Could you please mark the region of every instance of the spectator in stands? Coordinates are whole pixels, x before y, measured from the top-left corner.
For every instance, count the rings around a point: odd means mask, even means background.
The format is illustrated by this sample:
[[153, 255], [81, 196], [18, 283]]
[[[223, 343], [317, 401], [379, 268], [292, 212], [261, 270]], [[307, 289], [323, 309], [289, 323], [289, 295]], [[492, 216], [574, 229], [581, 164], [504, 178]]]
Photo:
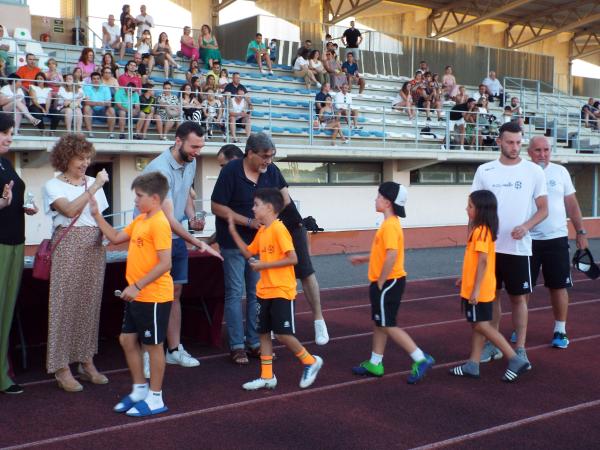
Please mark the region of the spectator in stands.
[[[355, 22], [351, 20], [350, 24], [350, 28], [346, 29], [343, 34], [341, 39], [343, 44], [345, 45], [347, 49], [358, 49], [360, 44], [363, 40], [361, 32], [355, 28]], [[355, 58], [359, 60], [358, 52], [356, 52]]]
[[459, 86], [458, 93], [454, 100], [456, 104], [466, 103], [469, 97], [464, 86]]
[[119, 50], [121, 46], [121, 27], [115, 23], [115, 18], [113, 14], [108, 15], [108, 21], [103, 23], [102, 25], [103, 47], [105, 51]]
[[359, 85], [359, 94], [362, 94], [365, 88], [365, 80], [361, 75], [358, 70], [358, 66], [355, 60], [353, 52], [350, 51], [346, 53], [346, 61], [342, 65], [342, 71], [346, 74], [347, 78], [347, 82], [351, 89], [354, 84]]
[[140, 98], [134, 83], [128, 83], [127, 89], [122, 87], [118, 89], [115, 95], [114, 102], [116, 113], [119, 119], [119, 139], [125, 139], [125, 126], [128, 116], [131, 116], [132, 121], [139, 116], [140, 108]]
[[417, 110], [416, 112], [417, 116], [420, 110], [425, 110], [426, 114], [427, 120], [431, 120], [430, 115], [431, 102], [426, 90], [427, 84], [421, 72], [417, 71], [414, 78], [409, 83], [413, 102], [416, 106]]
[[147, 30], [150, 31], [150, 29], [154, 27], [154, 21], [152, 16], [148, 15], [146, 11], [146, 6], [141, 4], [140, 9], [140, 14], [135, 18], [136, 24], [138, 28], [137, 37], [142, 36], [143, 32]]
[[465, 143], [469, 146], [475, 146], [476, 136], [477, 134], [480, 139], [479, 144], [481, 146], [482, 141], [481, 138], [481, 133], [477, 130], [478, 116], [478, 105], [475, 103], [470, 106], [470, 107], [468, 112], [463, 115], [465, 123]]
[[205, 64], [207, 69], [214, 69], [214, 62], [220, 62], [222, 58], [216, 38], [212, 34], [211, 26], [204, 24], [201, 28], [201, 35], [198, 44], [200, 51], [200, 55]]
[[138, 75], [140, 75], [142, 85], [148, 81], [149, 71], [148, 73], [149, 61], [152, 55], [146, 54], [143, 57], [139, 52], [135, 52], [133, 59], [137, 66], [137, 70], [136, 71]]
[[39, 123], [37, 126], [40, 130], [44, 130], [44, 117], [49, 117], [51, 104], [52, 104], [52, 89], [46, 85], [46, 77], [42, 71], [35, 76], [35, 82], [30, 85], [29, 93], [30, 101], [29, 110], [35, 118], [39, 119]]
[[194, 59], [190, 60], [188, 71], [186, 73], [186, 79], [188, 83], [192, 83], [191, 82], [192, 77], [196, 76], [200, 77], [201, 76], [201, 72], [199, 68], [199, 63], [197, 59]]
[[[585, 128], [590, 127], [597, 130], [598, 128], [598, 119], [600, 116], [600, 111], [595, 105], [595, 99], [591, 97], [588, 100], [587, 104], [584, 105], [581, 110], [581, 118], [584, 122]], [[511, 113], [512, 115], [512, 108]]]
[[130, 5], [126, 4], [122, 6], [122, 13], [120, 14], [121, 36], [122, 40], [124, 39], [124, 35], [125, 25], [128, 19], [133, 17], [130, 12]]
[[332, 133], [331, 136], [332, 141], [331, 143], [334, 147], [336, 144], [336, 139], [338, 135], [342, 141], [342, 144], [347, 144], [347, 140], [342, 132], [341, 128], [340, 117], [335, 113], [333, 105], [333, 98], [328, 94], [325, 98], [325, 103], [320, 109], [318, 116], [319, 123]]
[[224, 68], [220, 70], [219, 75], [218, 83], [219, 89], [218, 93], [223, 93], [225, 88], [230, 81], [227, 69]]
[[443, 95], [443, 91], [442, 84], [439, 80], [439, 76], [437, 73], [433, 74], [427, 72], [425, 73], [426, 83], [426, 90], [430, 100], [431, 106], [436, 110], [438, 122], [442, 119]]
[[511, 109], [510, 105], [506, 105], [504, 108], [502, 119], [502, 124], [513, 121], [512, 120], [512, 107]]
[[207, 130], [207, 139], [213, 138], [213, 130], [220, 130], [222, 133], [225, 141], [227, 140], [223, 120], [223, 109], [221, 101], [215, 97], [215, 92], [211, 88], [206, 93], [207, 95], [201, 106], [202, 110], [202, 115], [206, 130]]
[[309, 63], [307, 59], [309, 56], [309, 50], [304, 48], [298, 57], [297, 57], [293, 67], [293, 75], [296, 77], [300, 77], [304, 79], [305, 83], [307, 89], [310, 89], [311, 85], [314, 84], [319, 88], [321, 87], [321, 83], [317, 80], [315, 76], [311, 71], [309, 67]]
[[12, 134], [15, 124], [12, 116], [0, 113], [0, 189], [2, 189], [0, 199], [0, 278], [2, 285], [0, 292], [0, 391], [6, 394], [19, 394], [23, 392], [23, 388], [13, 381], [11, 377], [9, 359], [9, 342], [13, 319], [14, 308], [17, 300], [24, 267], [25, 229], [25, 214], [32, 216], [38, 212], [37, 205], [25, 205], [25, 197], [26, 185], [13, 166], [13, 159], [8, 155], [12, 141]]
[[[69, 364], [78, 363], [78, 372], [82, 379], [97, 384], [108, 384], [108, 378], [97, 371], [93, 359], [98, 350], [98, 334], [106, 258], [101, 233], [90, 213], [89, 203], [92, 196], [96, 201], [101, 212], [108, 208], [108, 202], [102, 188], [109, 178], [105, 170], [100, 171], [95, 178], [86, 176], [85, 172], [95, 154], [94, 146], [79, 134], [64, 135], [56, 144], [50, 155], [50, 162], [59, 175], [49, 180], [44, 186], [44, 204], [46, 214], [52, 218], [53, 242], [56, 246], [53, 253], [50, 278], [47, 353], [47, 371], [55, 377], [60, 388], [68, 392], [77, 392], [83, 390], [81, 384], [73, 378]], [[69, 226], [75, 217], [79, 218], [67, 233], [64, 229]]]
[[402, 112], [402, 111], [406, 112], [410, 120], [415, 119], [416, 115], [413, 104], [412, 97], [409, 87], [409, 82], [404, 82], [402, 87], [399, 92], [397, 96], [392, 102], [392, 108], [395, 110]]
[[97, 67], [96, 71], [100, 71], [107, 66], [111, 70], [113, 77], [118, 78], [119, 74], [120, 67], [115, 61], [112, 53], [106, 52], [102, 57], [101, 64]]
[[185, 83], [181, 88], [181, 103], [183, 110], [183, 116], [186, 121], [193, 121], [201, 124], [202, 115], [201, 114], [201, 103], [196, 94], [192, 91], [192, 87], [190, 83]]
[[329, 81], [329, 75], [325, 69], [321, 60], [321, 55], [319, 50], [312, 50], [309, 55], [309, 68], [315, 77], [322, 85]]
[[168, 135], [171, 130], [177, 123], [180, 119], [181, 115], [181, 111], [179, 98], [172, 91], [172, 83], [166, 80], [163, 84], [163, 90], [157, 99], [157, 112], [156, 123], [160, 138], [163, 140], [168, 140]]
[[118, 80], [114, 77], [111, 69], [106, 65], [101, 71], [101, 84], [108, 87], [113, 97], [120, 86]]
[[342, 70], [340, 62], [336, 59], [336, 53], [332, 50], [327, 50], [325, 53], [324, 67], [329, 74], [331, 87], [336, 93], [340, 89], [343, 84], [347, 82], [347, 76]]
[[453, 69], [452, 66], [446, 66], [444, 75], [442, 79], [442, 86], [443, 84], [445, 98], [450, 100], [454, 100], [458, 92], [458, 88], [455, 77], [453, 73]]
[[5, 77], [6, 79], [8, 75], [6, 68], [6, 61], [0, 57], [0, 88], [4, 86], [6, 83]]
[[82, 87], [84, 83], [83, 76], [83, 70], [79, 67], [75, 67], [72, 72], [73, 78], [75, 83], [80, 86]]
[[240, 76], [239, 72], [232, 72], [232, 82], [225, 86], [224, 93], [231, 95], [237, 95], [240, 88], [244, 93], [248, 101], [251, 100], [248, 98], [247, 91], [246, 87], [240, 82]]
[[273, 38], [274, 39], [270, 39], [268, 43], [269, 55], [270, 60], [274, 63], [278, 60], [279, 54], [279, 42], [278, 40]]
[[215, 78], [216, 81], [219, 77], [219, 75], [221, 70], [221, 66], [220, 61], [213, 60], [212, 69], [207, 72], [206, 72], [205, 76], [211, 75], [212, 74]]
[[320, 110], [324, 106], [326, 98], [330, 97], [330, 84], [326, 82], [321, 87], [320, 91], [316, 94], [315, 99], [315, 112], [316, 116], [319, 116]]
[[192, 91], [199, 100], [202, 96], [202, 87], [205, 82], [202, 78], [198, 76], [194, 76], [191, 80]]
[[134, 18], [128, 17], [125, 22], [123, 26], [123, 41], [119, 53], [121, 61], [125, 57], [125, 53], [132, 53], [135, 41], [135, 34], [136, 22]]
[[[454, 141], [460, 145], [460, 150], [464, 150], [465, 136], [465, 119], [466, 115], [477, 102], [472, 98], [468, 98], [467, 102], [461, 104], [457, 104], [451, 108], [449, 119], [450, 132], [458, 132], [458, 136], [454, 135]], [[449, 143], [444, 143], [442, 146], [442, 150], [446, 150]]]
[[136, 45], [137, 53], [138, 51], [141, 55], [142, 60], [146, 57], [150, 58], [148, 60], [147, 75], [150, 75], [155, 64], [155, 60], [151, 53], [152, 53], [152, 47], [153, 49], [151, 32], [146, 30], [138, 40]]
[[496, 77], [495, 71], [490, 71], [489, 76], [485, 78], [481, 83], [486, 86], [486, 92], [488, 95], [488, 99], [491, 103], [496, 97], [499, 101], [499, 106], [502, 107], [504, 102], [504, 94], [502, 85]]
[[40, 124], [40, 120], [36, 118], [30, 113], [28, 108], [25, 103], [25, 94], [21, 88], [22, 84], [20, 76], [15, 73], [9, 75], [8, 83], [0, 89], [0, 108], [5, 112], [12, 114], [14, 113], [14, 120], [15, 124], [14, 131], [14, 135], [18, 135], [22, 118], [26, 117], [35, 128]]
[[114, 138], [115, 115], [115, 111], [112, 105], [112, 97], [109, 88], [101, 84], [101, 75], [97, 72], [93, 72], [90, 77], [92, 83], [84, 85], [84, 91], [85, 99], [83, 112], [84, 116], [84, 121], [86, 129], [90, 138], [94, 137], [92, 130], [92, 123], [93, 117], [98, 117], [106, 119], [109, 133], [108, 138], [110, 139]]
[[60, 86], [57, 97], [56, 111], [64, 117], [67, 132], [72, 133], [70, 132], [80, 133], [82, 129], [83, 114], [82, 113], [82, 103], [84, 96], [83, 91], [79, 84], [75, 83], [73, 74], [66, 74], [64, 77], [65, 84]]
[[82, 77], [85, 83], [89, 82], [90, 77], [92, 73], [96, 71], [96, 66], [94, 62], [95, 57], [94, 52], [91, 48], [87, 47], [82, 50], [79, 60], [76, 66], [82, 70]]
[[524, 120], [524, 113], [522, 108], [520, 105], [520, 100], [516, 97], [512, 97], [511, 100], [510, 104], [513, 117], [512, 121], [517, 122], [521, 128], [522, 126], [523, 128]]
[[191, 36], [191, 27], [185, 25], [183, 29], [183, 34], [180, 39], [181, 51], [182, 55], [196, 62], [199, 58], [199, 50], [195, 43], [193, 36]]
[[11, 45], [15, 43], [15, 41], [11, 39], [4, 36], [5, 32], [4, 26], [0, 24], [0, 59], [4, 60], [6, 65], [5, 64], [5, 69], [6, 73], [10, 73], [13, 69], [13, 58], [10, 53]]
[[356, 129], [358, 128], [357, 120], [358, 116], [358, 110], [352, 108], [352, 104], [353, 96], [349, 91], [349, 85], [345, 82], [341, 87], [340, 92], [336, 93], [334, 98], [334, 102], [336, 111], [340, 114], [340, 123], [344, 117], [350, 127], [351, 123], [352, 118], [352, 127]]
[[419, 64], [419, 69], [418, 67], [417, 72], [421, 72], [424, 76], [426, 74], [424, 73], [430, 72], [429, 66], [425, 60], [421, 60]]
[[154, 56], [156, 64], [164, 67], [165, 78], [169, 78], [169, 69], [170, 65], [179, 69], [181, 66], [173, 60], [172, 51], [169, 42], [167, 33], [161, 32], [159, 36], [158, 41], [155, 45], [152, 50], [152, 55]]
[[255, 38], [248, 44], [246, 56], [246, 61], [249, 63], [257, 63], [259, 69], [262, 74], [266, 73], [263, 68], [263, 64], [267, 65], [269, 75], [273, 75], [272, 67], [272, 63], [261, 33], [256, 33]]
[[132, 138], [141, 140], [145, 139], [147, 134], [148, 129], [152, 121], [155, 117], [155, 107], [156, 99], [153, 94], [153, 84], [149, 83], [145, 83], [142, 90], [142, 94], [140, 97], [140, 109], [139, 118], [136, 125], [136, 133]]
[[478, 88], [478, 92], [475, 93], [472, 97], [478, 102], [483, 98], [488, 98], [487, 89], [485, 85], [484, 84], [480, 84]]
[[125, 67], [125, 72], [121, 75], [118, 78], [119, 85], [123, 87], [128, 85], [129, 83], [133, 83], [138, 89], [138, 93], [142, 84], [142, 80], [140, 76], [137, 72], [137, 65], [134, 60], [130, 60]]
[[246, 97], [243, 89], [239, 88], [237, 94], [230, 99], [229, 116], [229, 122], [230, 132], [234, 142], [237, 143], [239, 142], [236, 135], [236, 129], [238, 125], [245, 127], [245, 134], [247, 138], [250, 136], [251, 130], [251, 106]]
[[26, 53], [26, 65], [19, 67], [16, 73], [22, 80], [22, 85], [24, 89], [28, 90], [32, 81], [35, 77], [41, 70], [37, 65], [38, 58], [32, 53]]
[[208, 75], [207, 74], [206, 81], [202, 86], [202, 94], [200, 99], [201, 103], [206, 97], [205, 93], [209, 90], [213, 90], [215, 93], [218, 89], [218, 85], [215, 77], [214, 77], [212, 73]]

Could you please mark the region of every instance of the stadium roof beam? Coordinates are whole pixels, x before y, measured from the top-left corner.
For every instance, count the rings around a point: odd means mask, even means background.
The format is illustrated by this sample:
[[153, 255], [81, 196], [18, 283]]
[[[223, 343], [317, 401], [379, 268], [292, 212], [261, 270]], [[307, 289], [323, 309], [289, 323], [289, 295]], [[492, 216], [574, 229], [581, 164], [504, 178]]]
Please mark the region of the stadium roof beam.
[[[468, 2], [454, 3], [444, 8], [433, 10], [428, 19], [428, 28], [430, 37], [442, 38], [460, 31], [489, 19], [497, 18], [498, 16], [532, 2], [536, 0], [505, 0], [501, 2], [490, 2], [483, 8], [478, 0]], [[468, 17], [474, 17], [470, 20], [467, 20]], [[453, 22], [453, 26], [449, 25]]]
[[[584, 10], [573, 7], [561, 10], [559, 15], [557, 10], [547, 14], [543, 14], [533, 17], [518, 24], [510, 24], [506, 32], [506, 47], [512, 49], [517, 49], [540, 41], [564, 32], [569, 32], [584, 27], [600, 20], [600, 1], [590, 8]], [[535, 19], [535, 24], [530, 21]]]
[[574, 35], [571, 41], [571, 47], [569, 59], [571, 60], [578, 59], [582, 59], [600, 52], [600, 34], [590, 31], [586, 31]]
[[221, 10], [234, 3], [235, 3], [236, 0], [213, 0], [213, 9], [216, 13], [217, 12]]
[[355, 16], [361, 12], [382, 2], [384, 0], [324, 0], [323, 11], [324, 17], [324, 22], [332, 25], [348, 18]]

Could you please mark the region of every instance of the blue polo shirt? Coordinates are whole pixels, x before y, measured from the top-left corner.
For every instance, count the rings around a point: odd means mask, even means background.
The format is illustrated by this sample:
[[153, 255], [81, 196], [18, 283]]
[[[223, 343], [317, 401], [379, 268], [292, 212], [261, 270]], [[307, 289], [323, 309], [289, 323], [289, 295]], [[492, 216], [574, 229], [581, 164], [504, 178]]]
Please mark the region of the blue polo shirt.
[[84, 93], [88, 100], [94, 102], [111, 102], [111, 95], [110, 88], [105, 85], [100, 85], [98, 86], [86, 84], [83, 88]]
[[[196, 158], [190, 163], [179, 164], [171, 154], [170, 147], [154, 159], [146, 166], [142, 173], [159, 172], [167, 178], [169, 185], [169, 190], [166, 198], [170, 199], [173, 203], [174, 209], [173, 213], [177, 221], [182, 222], [186, 217], [185, 210], [195, 176], [196, 172]], [[172, 238], [176, 239], [180, 237], [173, 233]]]
[[[211, 197], [211, 201], [229, 207], [235, 212], [249, 218], [255, 217], [252, 211], [255, 191], [259, 188], [274, 188], [281, 189], [288, 186], [279, 169], [273, 164], [269, 164], [266, 173], [261, 173], [256, 184], [246, 177], [243, 166], [244, 158], [231, 161], [224, 166], [219, 175]], [[232, 249], [238, 249], [228, 230], [228, 224], [226, 220], [216, 216], [217, 241], [221, 248]], [[253, 240], [256, 233], [254, 229], [244, 226], [236, 225], [237, 230], [243, 240], [248, 244]]]
[[354, 75], [358, 70], [358, 65], [355, 63], [350, 64], [347, 61], [342, 64], [342, 69], [346, 69], [347, 73], [351, 75]]

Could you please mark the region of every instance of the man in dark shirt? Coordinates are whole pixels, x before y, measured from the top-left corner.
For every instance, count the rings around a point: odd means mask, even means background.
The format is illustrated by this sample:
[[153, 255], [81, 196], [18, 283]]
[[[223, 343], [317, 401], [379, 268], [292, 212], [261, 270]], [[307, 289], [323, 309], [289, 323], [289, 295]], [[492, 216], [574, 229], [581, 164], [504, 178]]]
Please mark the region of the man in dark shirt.
[[347, 52], [346, 55], [347, 60], [342, 64], [342, 71], [346, 73], [349, 86], [351, 91], [353, 85], [359, 84], [359, 94], [362, 94], [365, 88], [365, 80], [361, 75], [358, 70], [358, 66], [355, 60], [354, 56], [354, 52]]
[[342, 41], [347, 48], [358, 48], [362, 40], [362, 36], [360, 31], [355, 28], [355, 22], [351, 20], [350, 24], [350, 28], [345, 30], [342, 36]]
[[[256, 285], [259, 276], [250, 267], [233, 241], [228, 229], [228, 217], [232, 215], [241, 238], [249, 245], [261, 224], [254, 217], [252, 210], [254, 193], [256, 189], [265, 187], [276, 188], [282, 192], [286, 205], [279, 217], [291, 234], [299, 262], [295, 267], [296, 276], [301, 279], [304, 291], [313, 311], [317, 344], [326, 344], [329, 339], [321, 311], [319, 286], [309, 256], [306, 231], [302, 224], [302, 219], [288, 193], [288, 186], [280, 171], [272, 162], [276, 149], [270, 138], [265, 133], [257, 133], [248, 138], [244, 159], [232, 160], [224, 166], [220, 173], [211, 197], [211, 208], [216, 217], [217, 240], [221, 249], [224, 260], [225, 292], [225, 320], [227, 325], [232, 361], [239, 364], [247, 364], [249, 360], [245, 356], [245, 343], [249, 347], [248, 353], [256, 358], [260, 355], [258, 335], [256, 329]], [[246, 293], [246, 334], [243, 327], [241, 300], [244, 289]]]
[[[449, 120], [451, 133], [453, 130], [458, 132], [458, 142], [460, 145], [460, 150], [464, 150], [465, 130], [465, 122], [464, 118], [466, 114], [476, 102], [474, 98], [469, 98], [466, 103], [458, 104], [452, 107], [450, 111]], [[442, 144], [442, 150], [446, 150], [446, 144]]]
[[232, 82], [228, 83], [224, 88], [224, 92], [233, 95], [237, 95], [239, 89], [243, 90], [246, 95], [248, 92], [244, 85], [240, 83], [240, 75], [237, 71], [232, 74]]
[[598, 108], [600, 102], [595, 102], [594, 98], [589, 98], [587, 103], [582, 107], [581, 114], [581, 118], [584, 122], [584, 127], [590, 127], [593, 129], [598, 129], [598, 119], [600, 116], [600, 112]]
[[327, 97], [331, 97], [329, 93], [330, 91], [330, 83], [324, 83], [322, 86], [320, 91], [316, 94], [315, 99], [315, 112], [318, 117], [319, 113], [324, 104]]

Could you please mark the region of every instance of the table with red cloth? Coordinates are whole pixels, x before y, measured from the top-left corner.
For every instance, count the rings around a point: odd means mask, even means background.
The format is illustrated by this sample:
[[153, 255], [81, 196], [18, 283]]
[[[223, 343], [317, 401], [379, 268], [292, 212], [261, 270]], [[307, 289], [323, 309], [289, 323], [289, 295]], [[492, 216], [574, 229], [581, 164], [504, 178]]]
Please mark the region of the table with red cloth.
[[[189, 283], [185, 285], [182, 294], [182, 338], [218, 347], [221, 345], [221, 330], [224, 308], [224, 279], [222, 262], [218, 258], [204, 254], [198, 251], [189, 251]], [[21, 287], [16, 306], [26, 346], [45, 344], [47, 339], [49, 286], [49, 282], [33, 279], [31, 268], [26, 268], [23, 274]], [[110, 259], [106, 267], [100, 321], [100, 336], [110, 338], [118, 336], [122, 324], [124, 301], [114, 296], [114, 290], [123, 290], [126, 286], [124, 257], [115, 260]], [[17, 329], [11, 342], [16, 345], [21, 340]]]

